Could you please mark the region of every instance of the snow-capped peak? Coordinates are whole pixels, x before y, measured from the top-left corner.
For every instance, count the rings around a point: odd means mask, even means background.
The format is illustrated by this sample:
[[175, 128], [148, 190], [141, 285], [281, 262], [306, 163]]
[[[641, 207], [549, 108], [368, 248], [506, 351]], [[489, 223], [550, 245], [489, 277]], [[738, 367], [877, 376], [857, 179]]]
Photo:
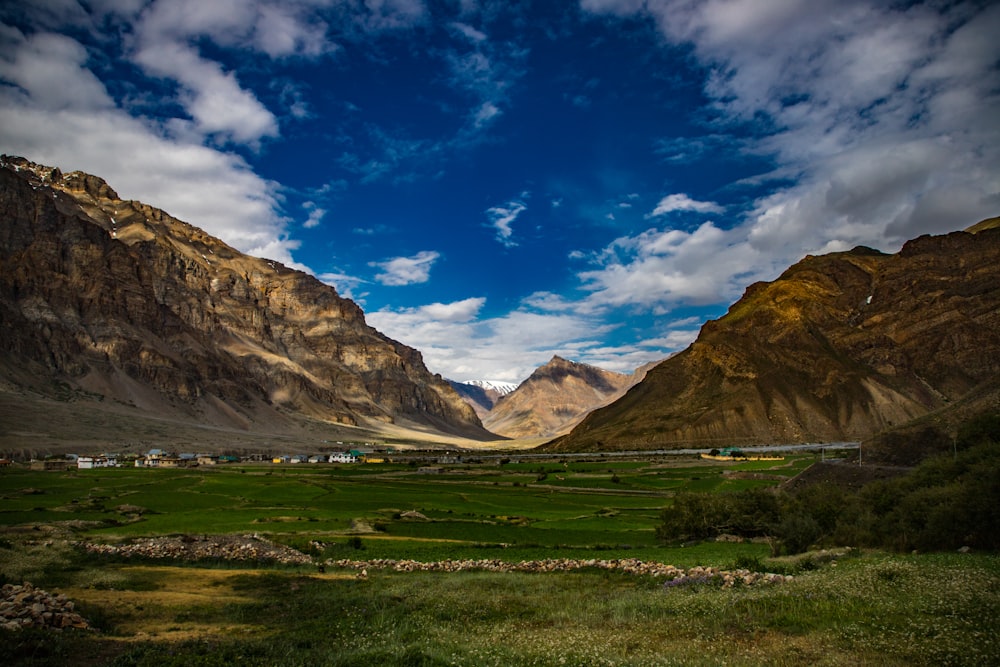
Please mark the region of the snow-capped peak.
[[493, 390], [502, 395], [508, 394], [515, 390], [519, 385], [515, 383], [487, 380], [472, 380], [464, 383], [465, 384], [476, 386], [488, 390]]

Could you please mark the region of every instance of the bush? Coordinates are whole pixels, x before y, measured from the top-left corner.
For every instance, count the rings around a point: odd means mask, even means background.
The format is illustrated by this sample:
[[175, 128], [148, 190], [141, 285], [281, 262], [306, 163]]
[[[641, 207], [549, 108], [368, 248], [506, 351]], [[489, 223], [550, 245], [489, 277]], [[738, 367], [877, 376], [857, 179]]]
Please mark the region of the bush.
[[773, 491], [762, 489], [752, 489], [734, 493], [712, 494], [689, 492], [676, 495], [672, 508], [665, 509], [661, 516], [663, 522], [657, 529], [657, 536], [663, 541], [705, 539], [724, 534], [732, 534], [742, 537], [756, 537], [769, 534], [781, 516], [778, 498]]
[[776, 531], [780, 540], [780, 549], [787, 554], [796, 554], [806, 551], [821, 537], [822, 533], [818, 522], [807, 513], [799, 511], [786, 513]]
[[[656, 534], [663, 541], [706, 539], [727, 533], [743, 537], [776, 536], [779, 550], [791, 554], [803, 552], [815, 544], [831, 542], [841, 546], [872, 547], [908, 551], [914, 549], [925, 551], [952, 550], [967, 546], [981, 550], [1000, 551], [1000, 460], [996, 453], [1000, 443], [1000, 416], [988, 414], [969, 421], [960, 428], [955, 444], [942, 453], [929, 457], [905, 476], [872, 482], [855, 492], [829, 484], [817, 484], [789, 494], [767, 489], [755, 489], [733, 493], [680, 493], [675, 497], [673, 506], [663, 511]], [[935, 438], [928, 428], [916, 437], [919, 449]]]

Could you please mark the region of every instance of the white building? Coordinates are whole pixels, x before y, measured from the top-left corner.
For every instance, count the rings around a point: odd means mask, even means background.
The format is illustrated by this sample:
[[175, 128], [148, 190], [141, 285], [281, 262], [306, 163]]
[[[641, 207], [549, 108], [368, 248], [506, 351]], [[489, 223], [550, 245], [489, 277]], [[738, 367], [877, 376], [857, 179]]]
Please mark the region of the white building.
[[117, 467], [118, 463], [116, 458], [111, 458], [103, 456], [92, 457], [84, 456], [77, 457], [77, 465], [78, 469], [89, 469], [109, 467]]

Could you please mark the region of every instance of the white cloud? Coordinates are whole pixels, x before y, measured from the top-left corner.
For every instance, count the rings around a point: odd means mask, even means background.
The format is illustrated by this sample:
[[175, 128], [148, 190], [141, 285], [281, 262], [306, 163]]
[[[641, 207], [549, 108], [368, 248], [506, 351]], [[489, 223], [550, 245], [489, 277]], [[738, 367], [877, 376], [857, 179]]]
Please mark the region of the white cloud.
[[492, 207], [486, 210], [486, 214], [491, 226], [495, 228], [497, 233], [496, 237], [498, 241], [506, 247], [513, 247], [518, 244], [512, 239], [513, 231], [512, 225], [516, 220], [527, 208], [526, 204], [519, 200], [512, 200], [504, 205]]
[[664, 358], [688, 345], [698, 333], [691, 320], [682, 320], [667, 326], [664, 334], [656, 338], [618, 345], [609, 345], [602, 339], [617, 326], [568, 308], [560, 312], [536, 312], [537, 301], [526, 300], [522, 307], [500, 316], [480, 317], [487, 300], [478, 297], [447, 304], [436, 303], [416, 308], [384, 308], [366, 315], [368, 322], [391, 337], [420, 350], [429, 369], [457, 382], [484, 379], [519, 383], [555, 355], [615, 372], [630, 373], [641, 365]]
[[318, 274], [316, 277], [322, 282], [332, 287], [337, 291], [339, 295], [357, 302], [361, 305], [366, 293], [359, 294], [355, 292], [356, 289], [367, 282], [361, 278], [340, 272], [331, 271]]
[[520, 382], [556, 354], [586, 362], [588, 349], [600, 347], [598, 340], [610, 327], [577, 315], [567, 314], [541, 314], [520, 309], [499, 317], [478, 318], [486, 299], [472, 298], [449, 304], [433, 304], [419, 308], [397, 309], [386, 308], [368, 314], [366, 318], [369, 323], [393, 338], [420, 350], [429, 369], [451, 379], [462, 381], [487, 378], [499, 381]]
[[434, 264], [440, 257], [440, 253], [433, 251], [422, 251], [411, 257], [398, 257], [380, 262], [374, 262], [370, 265], [379, 268], [383, 271], [375, 276], [375, 280], [384, 285], [391, 286], [402, 286], [427, 282], [429, 279], [430, 271]]
[[[278, 120], [251, 92], [240, 85], [235, 72], [223, 70], [223, 66], [200, 55], [195, 45], [198, 38], [209, 37], [218, 44], [252, 50], [261, 49], [272, 55], [286, 55], [295, 51], [297, 42], [291, 33], [294, 23], [289, 16], [262, 4], [248, 5], [230, 0], [207, 3], [194, 0], [179, 0], [172, 2], [155, 2], [137, 18], [131, 44], [131, 59], [149, 75], [175, 81], [182, 89], [177, 99], [192, 118], [197, 131], [224, 140], [255, 146], [262, 138], [278, 136]], [[258, 22], [262, 11], [271, 20]]]
[[462, 43], [444, 53], [444, 59], [449, 71], [452, 86], [472, 97], [473, 103], [467, 115], [466, 127], [461, 132], [458, 141], [473, 142], [479, 132], [491, 125], [502, 116], [508, 100], [510, 87], [524, 74], [523, 62], [527, 56], [528, 51], [510, 42], [492, 42], [488, 34], [466, 23], [452, 23], [449, 27]]
[[292, 56], [314, 57], [338, 49], [337, 45], [327, 38], [328, 25], [317, 12], [320, 4], [306, 0], [215, 0], [208, 2], [197, 0], [155, 0], [139, 13], [129, 16], [136, 24], [136, 48], [140, 50], [149, 43], [158, 44], [169, 42], [190, 44], [205, 37], [218, 45], [263, 53], [273, 58]]
[[251, 92], [241, 87], [233, 72], [224, 72], [219, 64], [201, 58], [192, 47], [174, 41], [144, 45], [134, 56], [134, 60], [149, 74], [176, 80], [183, 88], [178, 100], [192, 117], [198, 132], [253, 146], [263, 138], [278, 136], [278, 120]]
[[667, 195], [662, 198], [655, 208], [649, 215], [649, 217], [654, 217], [668, 214], [673, 212], [724, 213], [724, 208], [713, 202], [706, 202], [693, 200], [688, 195], [681, 193]]
[[601, 268], [580, 272], [579, 277], [589, 295], [578, 304], [579, 308], [593, 311], [624, 306], [637, 306], [662, 312], [682, 303], [702, 305], [728, 301], [739, 294], [744, 285], [774, 270], [770, 264], [761, 269], [761, 255], [745, 241], [745, 229], [726, 231], [707, 221], [692, 232], [669, 229], [651, 229], [635, 236], [621, 237], [608, 246], [600, 256]]
[[[805, 253], [864, 244], [891, 251], [916, 234], [949, 232], [996, 213], [1000, 199], [1000, 92], [995, 35], [1000, 34], [1000, 5], [970, 3], [893, 5], [862, 0], [827, 1], [681, 0], [583, 0], [583, 9], [597, 14], [650, 17], [670, 42], [692, 44], [696, 57], [712, 73], [704, 87], [718, 120], [718, 133], [685, 141], [680, 137], [662, 141], [657, 148], [668, 161], [685, 162], [700, 158], [709, 145], [720, 146], [719, 136], [734, 131], [737, 149], [773, 157], [776, 167], [773, 176], [786, 181], [751, 205], [744, 224], [725, 233], [727, 254], [739, 254], [738, 269], [768, 276], [768, 268], [785, 266]], [[644, 264], [662, 262], [654, 256], [610, 268], [592, 284], [611, 300], [617, 292], [612, 286], [629, 279], [649, 288]], [[700, 276], [682, 271], [662, 280], [669, 291], [692, 292], [684, 283]], [[717, 291], [720, 280], [701, 275], [713, 286], [703, 292]], [[720, 257], [712, 265], [727, 266]], [[747, 127], [758, 133], [746, 137]]]
[[15, 85], [0, 86], [0, 143], [5, 151], [68, 171], [78, 169], [101, 176], [126, 199], [136, 199], [157, 207], [220, 238], [246, 253], [263, 253], [294, 268], [306, 269], [292, 259], [291, 253], [299, 244], [285, 235], [285, 222], [278, 212], [280, 203], [277, 184], [257, 176], [240, 156], [203, 146], [199, 141], [168, 134], [154, 123], [133, 117], [116, 106], [102, 83], [86, 67], [86, 49], [72, 38], [41, 32], [27, 37], [10, 28], [3, 28], [6, 38], [0, 41], [0, 79]]
[[467, 322], [476, 317], [485, 303], [486, 299], [482, 297], [474, 297], [446, 304], [440, 303], [435, 303], [423, 306], [418, 309], [420, 313], [438, 322]]
[[85, 67], [88, 56], [85, 48], [73, 39], [53, 33], [42, 33], [26, 36], [15, 29], [0, 24], [0, 40], [9, 46], [0, 50], [0, 78], [13, 84], [23, 91], [24, 100], [44, 109], [56, 112], [68, 109], [98, 111], [111, 108], [115, 105], [100, 80]]
[[311, 201], [307, 201], [302, 204], [302, 206], [308, 213], [308, 219], [303, 223], [303, 227], [307, 229], [311, 229], [319, 226], [328, 211], [320, 207]]
[[[0, 23], [0, 143], [5, 151], [68, 170], [79, 169], [104, 177], [123, 197], [144, 201], [201, 228], [247, 253], [264, 255], [298, 269], [309, 270], [291, 256], [300, 243], [286, 234], [290, 219], [281, 213], [282, 196], [278, 184], [258, 176], [238, 153], [218, 148], [228, 142], [255, 148], [261, 139], [278, 136], [278, 119], [239, 80], [236, 73], [203, 56], [199, 50], [205, 44], [257, 56], [314, 58], [339, 48], [326, 37], [328, 26], [316, 13], [322, 2], [159, 0], [147, 2], [128, 0], [96, 0], [85, 7], [72, 0], [43, 0], [24, 6], [25, 34]], [[150, 74], [178, 84], [173, 100], [157, 97], [160, 88], [144, 89], [149, 81], [129, 81], [128, 102], [116, 103], [96, 73], [105, 60], [93, 56], [83, 42], [45, 29], [61, 30], [71, 27], [99, 53], [122, 51]], [[181, 104], [189, 116], [160, 117], [171, 101]], [[133, 102], [142, 99], [142, 110], [154, 110], [154, 118], [139, 117]], [[305, 225], [317, 224], [323, 213], [317, 206]]]

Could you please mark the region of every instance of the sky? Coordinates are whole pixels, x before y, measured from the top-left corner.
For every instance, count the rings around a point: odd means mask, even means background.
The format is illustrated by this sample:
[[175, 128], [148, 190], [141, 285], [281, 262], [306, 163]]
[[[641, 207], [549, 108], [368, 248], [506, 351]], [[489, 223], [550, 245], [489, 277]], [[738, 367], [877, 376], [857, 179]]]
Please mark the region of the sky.
[[428, 369], [450, 379], [519, 382], [554, 355], [623, 373], [686, 348], [706, 320], [719, 318], [753, 281], [772, 280], [801, 257], [867, 245], [890, 253], [921, 234], [951, 232], [1000, 213], [1000, 7], [992, 2], [882, 2], [859, 0], [604, 0], [503, 2], [482, 0], [0, 0], [0, 152], [103, 177], [125, 199], [141, 200], [205, 230], [242, 251], [309, 272], [361, 306], [373, 327], [422, 352]]

